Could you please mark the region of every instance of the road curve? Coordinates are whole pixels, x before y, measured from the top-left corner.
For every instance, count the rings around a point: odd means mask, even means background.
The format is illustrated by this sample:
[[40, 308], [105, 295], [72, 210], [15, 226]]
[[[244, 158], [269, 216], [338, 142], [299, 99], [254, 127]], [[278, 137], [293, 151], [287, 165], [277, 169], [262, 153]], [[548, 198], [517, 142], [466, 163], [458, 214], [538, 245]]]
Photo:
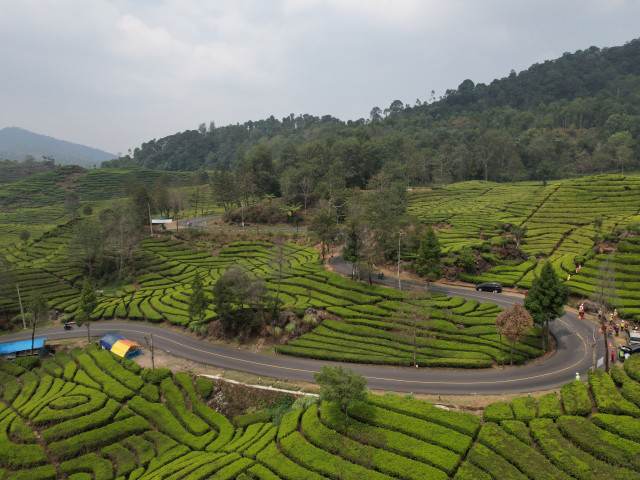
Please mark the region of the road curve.
[[[557, 342], [557, 350], [547, 358], [522, 367], [465, 370], [451, 369], [396, 367], [347, 364], [347, 366], [367, 377], [370, 389], [437, 394], [482, 394], [523, 393], [556, 388], [573, 379], [577, 371], [584, 375], [591, 365], [592, 353], [592, 324], [586, 321], [579, 321], [576, 314], [567, 313], [561, 318], [551, 322], [551, 330]], [[110, 333], [116, 333], [145, 345], [144, 337], [153, 333], [154, 347], [186, 359], [231, 370], [245, 371], [263, 377], [285, 378], [298, 381], [313, 382], [312, 375], [325, 364], [334, 365], [339, 363], [323, 362], [282, 355], [273, 356], [258, 354], [213, 344], [145, 322], [101, 321], [91, 323], [91, 333], [94, 338]], [[493, 302], [502, 306], [508, 306], [520, 300], [514, 296], [477, 292], [473, 289], [432, 285], [430, 290], [448, 295]], [[60, 339], [86, 336], [86, 329], [75, 327], [70, 331], [64, 331], [61, 326], [38, 330], [37, 337], [47, 337], [50, 344]], [[2, 342], [30, 339], [30, 332], [24, 332], [2, 336]], [[386, 279], [382, 283], [398, 280]], [[407, 286], [412, 282], [402, 282]]]

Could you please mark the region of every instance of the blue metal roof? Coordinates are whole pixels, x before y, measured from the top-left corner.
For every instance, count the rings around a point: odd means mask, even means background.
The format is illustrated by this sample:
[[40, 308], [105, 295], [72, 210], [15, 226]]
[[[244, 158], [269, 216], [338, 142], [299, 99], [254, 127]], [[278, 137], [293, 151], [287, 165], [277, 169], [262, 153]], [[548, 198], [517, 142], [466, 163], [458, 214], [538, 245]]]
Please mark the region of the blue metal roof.
[[[0, 344], [0, 354], [6, 354], [15, 353], [27, 350], [31, 350], [32, 346], [32, 340], [24, 340], [20, 341]], [[46, 338], [37, 338], [34, 340], [33, 347], [35, 349], [39, 349], [43, 347], [46, 340]]]
[[100, 344], [110, 351], [112, 347], [117, 341], [121, 340], [125, 340], [125, 338], [119, 335], [115, 334], [106, 334], [100, 339]]

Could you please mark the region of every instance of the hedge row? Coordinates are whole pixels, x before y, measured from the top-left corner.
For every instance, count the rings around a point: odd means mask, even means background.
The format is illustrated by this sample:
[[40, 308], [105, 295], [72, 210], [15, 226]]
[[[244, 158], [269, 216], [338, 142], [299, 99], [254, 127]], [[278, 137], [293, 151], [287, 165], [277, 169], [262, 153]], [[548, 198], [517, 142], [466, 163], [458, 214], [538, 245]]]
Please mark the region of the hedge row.
[[387, 410], [369, 404], [361, 403], [350, 409], [349, 414], [354, 418], [362, 422], [368, 423], [372, 425], [390, 430], [400, 432], [432, 444], [440, 446], [459, 454], [464, 454], [471, 444], [472, 438], [456, 431], [428, 421]]
[[50, 451], [60, 459], [67, 459], [76, 456], [83, 451], [90, 450], [94, 450], [112, 444], [131, 435], [137, 434], [149, 429], [149, 424], [141, 416], [134, 416], [127, 419], [113, 422], [105, 426], [84, 432], [64, 440], [53, 442], [49, 446]]
[[48, 443], [72, 436], [80, 433], [86, 431], [101, 427], [109, 423], [120, 409], [122, 405], [109, 398], [104, 407], [98, 410], [85, 415], [61, 422], [43, 431], [41, 435], [43, 440]]
[[10, 411], [0, 422], [0, 452], [3, 452], [0, 456], [0, 466], [11, 468], [33, 467], [47, 463], [47, 455], [43, 448], [37, 444], [15, 444], [7, 435], [10, 426], [14, 421], [19, 419], [16, 413]]
[[115, 360], [113, 355], [106, 350], [93, 350], [91, 355], [95, 360], [98, 365], [103, 371], [128, 388], [134, 391], [139, 391], [145, 383], [140, 378], [140, 377], [132, 372], [124, 368], [122, 364]]
[[518, 467], [518, 469], [530, 478], [534, 479], [565, 480], [570, 480], [570, 477], [558, 469], [553, 464], [537, 451], [514, 437], [507, 434], [501, 427], [494, 423], [488, 422], [483, 425], [478, 435], [478, 441]]
[[128, 404], [137, 414], [141, 415], [147, 419], [161, 431], [177, 441], [195, 450], [202, 450], [216, 438], [218, 432], [212, 431], [200, 436], [196, 436], [188, 432], [176, 418], [171, 413], [165, 405], [155, 403], [151, 403], [138, 396], [129, 399]]
[[593, 406], [591, 402], [587, 388], [585, 384], [579, 381], [572, 382], [562, 386], [560, 391], [563, 405], [566, 415], [572, 415], [587, 416], [591, 413]]
[[90, 355], [76, 348], [71, 351], [72, 354], [80, 366], [84, 369], [91, 379], [98, 383], [110, 396], [121, 402], [128, 400], [136, 394], [136, 393], [102, 371], [95, 363]]
[[[276, 473], [278, 477], [284, 480], [298, 480], [302, 479], [309, 480], [325, 480], [325, 477], [296, 463], [283, 454], [277, 447], [275, 442], [272, 442], [256, 456], [257, 460]], [[296, 434], [292, 434], [287, 437]]]
[[626, 415], [630, 415], [636, 417], [640, 417], [640, 408], [627, 400], [618, 392], [611, 377], [601, 370], [597, 370], [594, 372], [589, 372], [589, 383], [597, 408], [600, 413], [605, 413]]
[[386, 449], [390, 451], [431, 465], [452, 476], [460, 460], [460, 455], [438, 446], [425, 442], [404, 434], [382, 428], [371, 426], [351, 418], [347, 427], [345, 423], [344, 414], [335, 403], [324, 402], [321, 411], [322, 420], [328, 427], [359, 442], [378, 448]]
[[164, 402], [180, 422], [188, 431], [194, 435], [199, 436], [204, 434], [210, 430], [208, 425], [188, 408], [187, 404], [179, 389], [175, 385], [170, 377], [166, 377], [161, 383], [161, 388]]
[[361, 480], [364, 478], [374, 480], [386, 480], [392, 478], [384, 474], [349, 462], [333, 455], [309, 443], [303, 438], [299, 432], [295, 432], [280, 440], [280, 445], [284, 453], [289, 457], [304, 467], [308, 469], [331, 478], [340, 478], [344, 480]]
[[64, 387], [70, 389], [66, 395], [59, 397], [52, 401], [39, 412], [32, 420], [35, 425], [41, 425], [73, 419], [100, 409], [105, 405], [108, 399], [107, 395], [97, 390], [80, 385], [75, 385], [72, 383], [67, 383]]
[[583, 417], [563, 416], [558, 419], [556, 423], [562, 433], [584, 450], [590, 453], [601, 460], [620, 466], [628, 466], [635, 470], [640, 469], [640, 444], [618, 436], [600, 428]]
[[423, 401], [412, 399], [403, 399], [399, 397], [392, 397], [369, 395], [368, 402], [379, 407], [403, 414], [426, 420], [451, 429], [468, 436], [474, 437], [480, 427], [481, 420], [475, 415], [466, 413], [445, 410]]

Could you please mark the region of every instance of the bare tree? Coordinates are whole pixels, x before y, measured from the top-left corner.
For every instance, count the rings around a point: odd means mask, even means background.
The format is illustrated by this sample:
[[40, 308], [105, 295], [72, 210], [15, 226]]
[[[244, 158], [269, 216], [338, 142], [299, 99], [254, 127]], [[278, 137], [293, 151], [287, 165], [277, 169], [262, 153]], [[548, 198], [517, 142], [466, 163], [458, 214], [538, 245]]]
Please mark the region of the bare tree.
[[[496, 318], [496, 322], [498, 333], [506, 337], [510, 344], [510, 362], [513, 366], [513, 353], [516, 342], [520, 340], [534, 325], [533, 319], [523, 305], [516, 303], [511, 307], [501, 312]], [[502, 350], [502, 341], [501, 344], [501, 352]]]

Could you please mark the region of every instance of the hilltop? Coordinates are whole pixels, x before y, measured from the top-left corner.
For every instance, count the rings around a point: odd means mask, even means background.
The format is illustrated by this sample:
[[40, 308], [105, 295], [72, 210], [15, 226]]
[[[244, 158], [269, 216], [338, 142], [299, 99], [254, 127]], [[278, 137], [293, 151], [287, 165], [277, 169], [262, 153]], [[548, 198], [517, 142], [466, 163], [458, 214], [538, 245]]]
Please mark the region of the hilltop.
[[22, 162], [26, 159], [32, 161], [44, 158], [60, 165], [77, 165], [91, 168], [99, 165], [104, 161], [114, 159], [116, 155], [94, 148], [77, 144], [32, 132], [16, 127], [7, 127], [0, 130], [0, 159]]

